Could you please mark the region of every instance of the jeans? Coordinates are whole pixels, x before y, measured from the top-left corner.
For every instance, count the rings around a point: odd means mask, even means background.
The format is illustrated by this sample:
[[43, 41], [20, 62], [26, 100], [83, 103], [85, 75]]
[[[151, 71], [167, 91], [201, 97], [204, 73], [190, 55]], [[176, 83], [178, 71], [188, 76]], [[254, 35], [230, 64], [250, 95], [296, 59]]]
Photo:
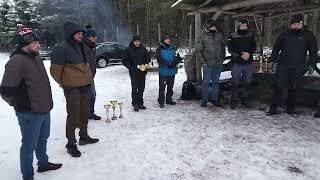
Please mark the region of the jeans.
[[[232, 69], [232, 88], [231, 103], [237, 103], [240, 93], [241, 95], [241, 99], [242, 101], [246, 101], [249, 95], [250, 87], [251, 79], [252, 81], [253, 68], [252, 64], [240, 64], [234, 63]], [[243, 89], [241, 89], [239, 88], [240, 82], [241, 81], [243, 81]]]
[[221, 65], [214, 66], [212, 67], [207, 65], [203, 65], [203, 73], [202, 92], [202, 97], [203, 101], [208, 101], [208, 95], [210, 80], [212, 83], [212, 101], [219, 101], [219, 81], [222, 69], [223, 69], [223, 66]]
[[90, 117], [94, 115], [95, 111], [95, 106], [96, 96], [96, 92], [95, 85], [94, 80], [90, 86]]
[[47, 140], [50, 134], [50, 113], [45, 113], [23, 112], [15, 112], [18, 119], [22, 136], [22, 144], [20, 150], [20, 165], [22, 174], [25, 179], [33, 178], [34, 173], [33, 168], [33, 154], [35, 150], [39, 165], [47, 166], [48, 162], [48, 156], [46, 152], [47, 150]]

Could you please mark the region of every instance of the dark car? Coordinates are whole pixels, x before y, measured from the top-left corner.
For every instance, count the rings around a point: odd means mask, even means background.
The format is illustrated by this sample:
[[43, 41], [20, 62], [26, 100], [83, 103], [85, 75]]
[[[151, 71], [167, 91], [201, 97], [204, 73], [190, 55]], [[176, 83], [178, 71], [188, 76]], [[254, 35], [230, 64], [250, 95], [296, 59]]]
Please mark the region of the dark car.
[[118, 43], [109, 42], [105, 42], [98, 45], [96, 49], [97, 57], [97, 67], [101, 68], [105, 68], [108, 64], [112, 64], [121, 63], [122, 59], [122, 56], [126, 48], [127, 47], [123, 45]]

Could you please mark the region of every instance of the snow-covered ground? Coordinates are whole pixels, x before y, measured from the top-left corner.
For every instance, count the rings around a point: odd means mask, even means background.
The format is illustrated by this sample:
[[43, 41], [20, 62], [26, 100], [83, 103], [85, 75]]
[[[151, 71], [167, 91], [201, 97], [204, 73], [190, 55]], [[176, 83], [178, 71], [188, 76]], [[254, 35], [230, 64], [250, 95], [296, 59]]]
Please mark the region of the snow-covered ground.
[[[247, 111], [243, 110], [232, 111], [227, 108], [200, 108], [199, 101], [178, 101], [177, 106], [167, 106], [163, 109], [159, 108], [156, 101], [158, 92], [158, 76], [156, 72], [150, 72], [147, 76], [145, 96], [145, 103], [148, 109], [137, 113], [132, 111], [130, 104], [130, 80], [126, 69], [121, 66], [111, 66], [104, 69], [98, 69], [96, 79], [97, 93], [96, 112], [105, 118], [104, 104], [113, 99], [125, 101], [124, 119], [118, 120], [108, 124], [103, 121], [89, 121], [89, 131], [91, 136], [101, 138], [98, 144], [79, 147], [83, 154], [81, 158], [73, 159], [67, 154], [64, 147], [66, 142], [65, 133], [65, 100], [61, 89], [51, 79], [55, 105], [52, 114], [51, 136], [48, 143], [48, 151], [51, 162], [63, 162], [63, 168], [55, 172], [50, 172], [41, 174], [35, 173], [36, 180], [132, 180], [293, 180], [315, 180], [320, 179], [320, 120], [312, 117], [313, 111], [307, 111], [295, 118], [284, 114], [273, 117], [266, 117], [264, 112], [255, 109]], [[21, 137], [18, 124], [13, 109], [0, 99], [0, 123], [0, 180], [17, 180], [21, 179], [19, 167], [19, 150]], [[184, 71], [180, 70], [176, 79], [174, 99], [179, 99], [182, 84], [186, 77]], [[0, 75], [1, 79], [8, 56], [1, 54], [0, 59]], [[46, 61], [45, 64], [48, 69], [50, 61]]]

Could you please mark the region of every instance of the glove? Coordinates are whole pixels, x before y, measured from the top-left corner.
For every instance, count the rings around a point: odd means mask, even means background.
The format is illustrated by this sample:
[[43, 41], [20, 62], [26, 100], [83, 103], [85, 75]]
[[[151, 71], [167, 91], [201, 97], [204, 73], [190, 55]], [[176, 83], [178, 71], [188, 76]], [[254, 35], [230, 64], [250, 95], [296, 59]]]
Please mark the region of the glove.
[[308, 66], [308, 75], [309, 75], [313, 74], [314, 70], [314, 68], [310, 66]]
[[172, 63], [170, 62], [168, 66], [170, 69], [177, 67]]
[[277, 72], [278, 63], [273, 63], [272, 68], [272, 72]]

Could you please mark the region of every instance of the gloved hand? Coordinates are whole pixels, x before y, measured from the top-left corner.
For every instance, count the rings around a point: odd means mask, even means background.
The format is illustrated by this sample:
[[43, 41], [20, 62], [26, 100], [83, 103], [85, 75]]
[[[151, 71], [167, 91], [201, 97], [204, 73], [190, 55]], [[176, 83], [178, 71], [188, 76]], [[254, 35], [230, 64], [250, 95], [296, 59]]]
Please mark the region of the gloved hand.
[[314, 68], [310, 66], [308, 66], [308, 73], [309, 75], [313, 74], [314, 70]]
[[278, 63], [273, 63], [272, 68], [272, 72], [277, 72]]
[[178, 53], [176, 57], [176, 59], [179, 61], [177, 62], [181, 62], [182, 58], [179, 53]]
[[169, 68], [172, 69], [170, 68], [175, 68], [176, 67], [171, 61], [168, 65]]

